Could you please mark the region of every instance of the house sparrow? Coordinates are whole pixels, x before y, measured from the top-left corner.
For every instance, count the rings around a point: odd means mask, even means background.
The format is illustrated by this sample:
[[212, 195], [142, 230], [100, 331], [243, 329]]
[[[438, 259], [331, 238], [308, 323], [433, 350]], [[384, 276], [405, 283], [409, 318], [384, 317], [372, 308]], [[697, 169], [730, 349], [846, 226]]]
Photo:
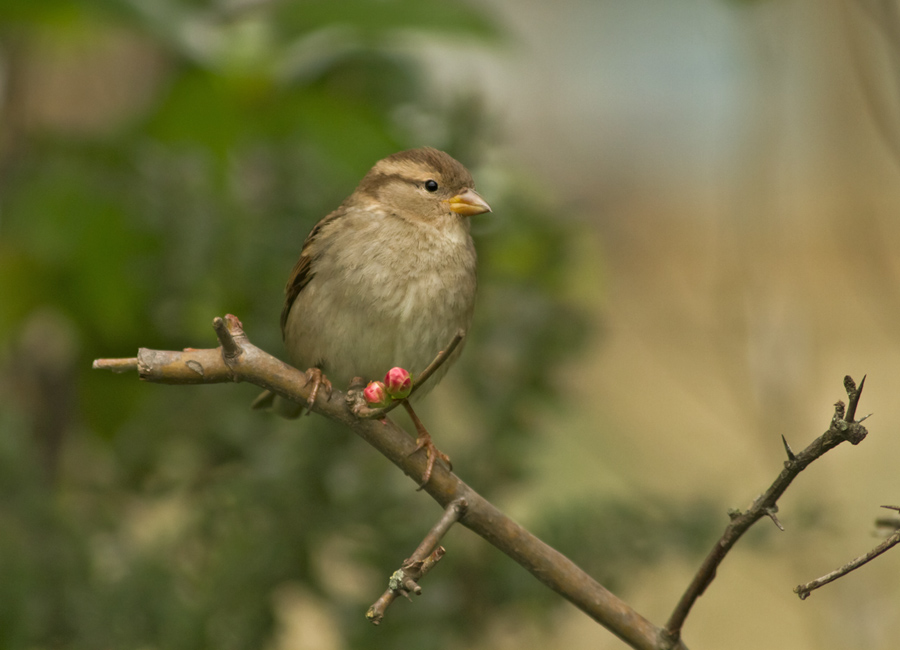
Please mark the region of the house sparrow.
[[[297, 368], [309, 368], [307, 375], [315, 384], [310, 399], [311, 405], [321, 384], [330, 391], [330, 382], [347, 387], [353, 378], [378, 379], [395, 365], [406, 369], [416, 377], [459, 330], [468, 330], [472, 321], [476, 287], [476, 253], [469, 231], [469, 217], [490, 211], [489, 205], [475, 192], [472, 177], [465, 167], [446, 153], [427, 147], [399, 152], [377, 162], [342, 205], [316, 224], [307, 237], [288, 281], [281, 319], [282, 334], [291, 360]], [[428, 482], [436, 456], [450, 461], [434, 447], [427, 432], [411, 411], [418, 432], [417, 449], [425, 449], [428, 459], [423, 485]], [[438, 382], [461, 352], [460, 345], [416, 395], [420, 397]], [[303, 407], [277, 399], [276, 410], [289, 417], [297, 417]]]

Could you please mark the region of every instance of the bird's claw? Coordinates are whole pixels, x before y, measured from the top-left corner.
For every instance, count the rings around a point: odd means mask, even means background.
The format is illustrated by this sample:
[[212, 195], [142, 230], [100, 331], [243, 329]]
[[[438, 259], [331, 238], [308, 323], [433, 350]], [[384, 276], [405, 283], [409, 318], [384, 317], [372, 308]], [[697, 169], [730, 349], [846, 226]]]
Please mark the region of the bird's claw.
[[426, 466], [418, 490], [422, 490], [427, 485], [430, 480], [435, 462], [438, 459], [444, 462], [452, 472], [452, 463], [448, 455], [438, 449], [433, 443], [429, 434], [421, 435], [416, 439], [416, 448], [408, 455], [412, 455], [419, 451], [424, 449], [426, 454]]
[[318, 396], [320, 388], [324, 389], [329, 399], [334, 388], [331, 383], [321, 370], [320, 368], [314, 367], [306, 370], [305, 374], [306, 378], [306, 385], [313, 381], [313, 386], [308, 397], [306, 405], [306, 415], [310, 414], [313, 406]]

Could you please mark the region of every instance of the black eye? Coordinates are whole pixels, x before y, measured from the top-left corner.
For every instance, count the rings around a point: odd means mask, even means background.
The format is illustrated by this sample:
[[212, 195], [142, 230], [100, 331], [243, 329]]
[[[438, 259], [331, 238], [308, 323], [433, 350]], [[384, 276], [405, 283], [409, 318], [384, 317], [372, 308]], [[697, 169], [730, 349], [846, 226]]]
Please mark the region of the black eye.
[[434, 180], [430, 180], [432, 179], [426, 181], [424, 185], [425, 189], [429, 192], [434, 192], [438, 190], [438, 183]]

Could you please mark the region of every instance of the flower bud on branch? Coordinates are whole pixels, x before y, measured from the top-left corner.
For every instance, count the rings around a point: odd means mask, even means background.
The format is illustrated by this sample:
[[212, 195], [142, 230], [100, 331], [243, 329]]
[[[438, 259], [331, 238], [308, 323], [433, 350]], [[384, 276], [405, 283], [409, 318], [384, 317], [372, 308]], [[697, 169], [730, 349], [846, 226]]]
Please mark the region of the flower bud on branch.
[[400, 367], [394, 367], [387, 372], [384, 379], [384, 383], [387, 393], [394, 399], [399, 400], [408, 397], [412, 389], [413, 382], [410, 373], [406, 370]]
[[373, 408], [383, 408], [387, 406], [392, 402], [391, 397], [386, 390], [384, 382], [378, 381], [373, 381], [368, 384], [363, 393], [368, 405]]

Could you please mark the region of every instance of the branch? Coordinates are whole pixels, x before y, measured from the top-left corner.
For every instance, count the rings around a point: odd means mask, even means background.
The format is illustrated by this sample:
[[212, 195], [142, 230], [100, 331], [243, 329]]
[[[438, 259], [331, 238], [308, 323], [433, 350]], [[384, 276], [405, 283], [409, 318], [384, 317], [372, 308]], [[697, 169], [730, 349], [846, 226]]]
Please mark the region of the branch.
[[[862, 566], [885, 552], [900, 542], [900, 529], [898, 529], [880, 544], [876, 547], [864, 555], [856, 558], [838, 569], [824, 576], [805, 584], [797, 586], [793, 591], [799, 595], [801, 600], [805, 600], [809, 596], [812, 591], [833, 581], [845, 575]], [[881, 506], [889, 509], [900, 510], [900, 507], [894, 506]]]
[[[662, 631], [593, 579], [566, 557], [546, 544], [508, 517], [447, 469], [437, 464], [424, 490], [444, 508], [463, 498], [469, 506], [459, 522], [490, 543], [531, 573], [544, 584], [568, 600], [633, 648], [640, 650], [657, 650], [664, 643]], [[240, 381], [252, 383], [299, 403], [305, 402], [309, 396], [305, 374], [273, 357], [249, 342], [237, 318], [230, 316], [216, 320], [215, 328], [223, 347], [203, 350], [188, 349], [181, 352], [140, 349], [135, 360], [96, 360], [94, 368], [137, 369], [141, 379], [157, 383], [174, 384], [198, 384]], [[354, 414], [353, 408], [363, 399], [360, 391], [351, 390], [348, 394], [335, 390], [329, 395], [319, 392], [312, 410], [348, 427], [390, 460], [417, 483], [424, 470], [426, 461], [424, 452], [410, 455], [415, 448], [413, 440], [403, 429], [386, 419], [363, 419]], [[677, 639], [666, 639], [666, 648], [685, 648]]]
[[866, 416], [858, 421], [853, 420], [865, 380], [865, 376], [857, 387], [851, 377], [845, 376], [844, 383], [849, 399], [849, 408], [845, 409], [844, 402], [835, 403], [835, 412], [828, 430], [816, 439], [804, 450], [795, 454], [783, 438], [787, 458], [782, 471], [766, 492], [758, 497], [746, 512], [734, 511], [728, 512], [731, 519], [722, 536], [715, 544], [701, 565], [667, 622], [664, 633], [667, 639], [674, 643], [679, 641], [682, 627], [693, 605], [715, 578], [717, 569], [736, 542], [755, 522], [768, 515], [783, 530], [775, 515], [777, 511], [777, 502], [792, 482], [807, 466], [830, 450], [847, 440], [855, 446], [865, 438], [867, 431], [860, 423]]
[[419, 595], [423, 592], [417, 582], [444, 556], [445, 549], [437, 544], [466, 511], [468, 504], [464, 499], [457, 499], [448, 505], [442, 517], [426, 536], [413, 553], [390, 578], [388, 590], [367, 610], [366, 617], [375, 625], [380, 624], [386, 610], [399, 594], [409, 598], [409, 591]]
[[137, 358], [120, 358], [116, 359], [95, 359], [91, 368], [96, 369], [109, 370], [115, 373], [119, 374], [137, 369]]

